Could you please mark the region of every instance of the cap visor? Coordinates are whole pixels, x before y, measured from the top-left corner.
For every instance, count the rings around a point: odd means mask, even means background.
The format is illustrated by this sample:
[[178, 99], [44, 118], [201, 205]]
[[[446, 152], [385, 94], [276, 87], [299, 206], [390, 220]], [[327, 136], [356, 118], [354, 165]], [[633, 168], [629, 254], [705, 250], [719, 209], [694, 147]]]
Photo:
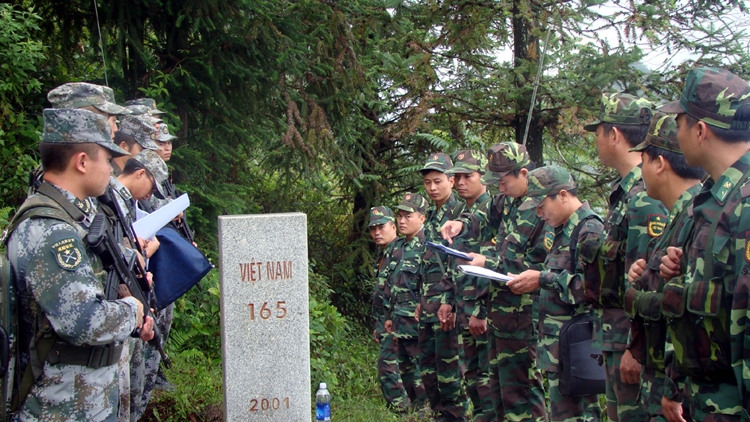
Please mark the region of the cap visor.
[[102, 103], [94, 106], [94, 107], [106, 113], [113, 115], [128, 115], [132, 114], [132, 111], [126, 108], [113, 103], [107, 102]]
[[99, 145], [109, 150], [112, 154], [113, 158], [122, 156], [131, 155], [131, 154], [117, 145], [110, 141], [103, 141], [101, 142], [95, 142]]
[[646, 149], [650, 144], [646, 141], [645, 141], [630, 149], [629, 152], [640, 152]]
[[542, 202], [543, 198], [539, 198], [536, 197], [532, 198], [528, 198], [520, 205], [518, 209], [521, 210], [527, 210], [535, 208]]
[[414, 208], [403, 205], [398, 205], [394, 207], [394, 208], [398, 210], [402, 210], [408, 212], [416, 212], [416, 210]]
[[155, 108], [153, 109], [151, 109], [150, 112], [152, 114], [166, 114], [166, 112], [159, 110]]
[[426, 172], [432, 171], [436, 171], [447, 174], [450, 172], [440, 167], [434, 166], [427, 166], [423, 168], [418, 171], [423, 174]]
[[596, 129], [600, 123], [603, 123], [599, 120], [598, 120], [595, 122], [584, 125], [584, 130], [588, 132], [596, 132]]
[[167, 199], [167, 195], [164, 189], [163, 184], [155, 179], [154, 180], [157, 186], [155, 187], [157, 188], [153, 195], [159, 199]]
[[170, 134], [168, 135], [161, 135], [157, 140], [161, 142], [169, 142], [175, 139], [177, 139], [178, 138]]
[[481, 183], [485, 185], [490, 185], [498, 182], [509, 172], [486, 172], [481, 178]]
[[161, 148], [154, 142], [149, 140], [148, 142], [141, 142], [137, 140], [138, 144], [140, 145], [145, 149], [156, 151], [161, 151]]
[[657, 112], [658, 111], [671, 114], [676, 114], [685, 113], [685, 111], [680, 105], [680, 101], [678, 100], [666, 104], [662, 106], [657, 108]]

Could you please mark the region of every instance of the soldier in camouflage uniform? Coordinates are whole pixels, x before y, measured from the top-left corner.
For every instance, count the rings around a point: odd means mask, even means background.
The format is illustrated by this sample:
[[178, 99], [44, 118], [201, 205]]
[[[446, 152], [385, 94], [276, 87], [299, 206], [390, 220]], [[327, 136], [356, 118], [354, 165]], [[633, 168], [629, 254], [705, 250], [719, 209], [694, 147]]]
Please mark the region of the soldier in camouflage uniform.
[[631, 320], [631, 333], [628, 348], [642, 366], [640, 400], [651, 421], [666, 421], [662, 413], [661, 400], [665, 377], [665, 362], [667, 351], [666, 323], [661, 314], [661, 305], [664, 284], [659, 274], [660, 264], [668, 246], [683, 247], [693, 226], [691, 205], [694, 197], [701, 189], [701, 180], [706, 174], [700, 167], [688, 167], [677, 142], [677, 130], [674, 117], [657, 111], [653, 117], [646, 140], [630, 151], [642, 152], [642, 174], [648, 196], [662, 202], [670, 210], [666, 227], [661, 237], [654, 239], [646, 257], [638, 259], [631, 267], [628, 273], [630, 284], [625, 297], [625, 312]]
[[[20, 209], [17, 218], [35, 204], [48, 209], [46, 216], [60, 217], [22, 219], [8, 240], [8, 255], [17, 279], [20, 326], [19, 352], [22, 374], [28, 365], [33, 383], [21, 406], [18, 420], [66, 420], [113, 421], [117, 418], [118, 395], [117, 359], [122, 355], [122, 345], [143, 322], [143, 306], [132, 297], [117, 299], [117, 288], [106, 295], [100, 258], [89, 249], [84, 241], [96, 211], [87, 198], [101, 195], [107, 187], [111, 170], [109, 158], [127, 153], [111, 143], [111, 130], [107, 118], [85, 110], [63, 109], [44, 110], [44, 127], [40, 151], [45, 181]], [[152, 321], [144, 327], [144, 338], [148, 338]], [[43, 329], [49, 329], [50, 336], [40, 336]], [[41, 351], [51, 346], [49, 353]]]
[[[423, 381], [433, 410], [440, 413], [439, 421], [465, 421], [466, 397], [462, 385], [462, 376], [459, 363], [458, 332], [455, 327], [455, 303], [452, 283], [444, 277], [448, 263], [443, 262], [444, 257], [432, 249], [426, 249], [423, 255], [420, 270], [420, 281], [419, 344], [421, 353], [420, 366]], [[441, 242], [440, 229], [446, 221], [457, 218], [464, 208], [464, 203], [456, 199], [452, 191], [454, 179], [449, 173], [452, 166], [452, 161], [449, 156], [443, 153], [430, 154], [425, 166], [421, 170], [425, 190], [435, 204], [428, 209], [424, 229], [425, 241]]]
[[[488, 279], [467, 276], [456, 269], [459, 260], [452, 259], [445, 277], [450, 277], [454, 288], [454, 295], [456, 299], [456, 322], [461, 338], [460, 351], [463, 365], [465, 369], [465, 384], [468, 395], [473, 404], [473, 418], [474, 422], [495, 420], [495, 416], [489, 374], [489, 342], [486, 324], [486, 320], [479, 320], [474, 314], [486, 314]], [[456, 153], [451, 173], [455, 179], [454, 185], [458, 194], [466, 203], [465, 213], [475, 213], [485, 209], [491, 198], [481, 180], [484, 174], [487, 160], [485, 156], [477, 151], [463, 150]], [[457, 238], [452, 247], [462, 251], [480, 253], [483, 248], [493, 246], [490, 238], [482, 242], [476, 239]], [[483, 309], [476, 310], [476, 306]]]
[[[538, 366], [546, 371], [548, 379], [550, 406], [549, 421], [600, 421], [602, 416], [597, 394], [571, 397], [562, 395], [559, 388], [560, 374], [560, 331], [564, 323], [576, 316], [591, 313], [591, 305], [587, 303], [583, 289], [584, 272], [583, 263], [592, 261], [602, 236], [603, 225], [600, 219], [589, 207], [587, 202], [581, 202], [577, 196], [576, 184], [568, 171], [558, 166], [548, 166], [533, 170], [528, 175], [529, 184], [527, 198], [519, 208], [520, 210], [535, 209], [547, 226], [554, 228], [554, 233], [545, 233], [545, 245], [548, 249], [544, 270], [526, 270], [506, 284], [516, 294], [527, 293], [541, 289], [539, 315], [540, 336], [538, 346]], [[575, 245], [575, 251], [571, 257], [571, 251]]]
[[396, 240], [393, 246], [391, 264], [396, 266], [390, 272], [385, 292], [386, 330], [395, 337], [399, 370], [406, 392], [409, 397], [413, 409], [419, 409], [426, 403], [427, 397], [419, 368], [418, 321], [415, 316], [416, 309], [419, 303], [419, 290], [418, 277], [421, 259], [424, 249], [423, 241], [424, 237], [423, 226], [428, 205], [427, 201], [420, 195], [408, 192], [396, 208], [399, 233], [404, 236]]
[[645, 256], [650, 240], [660, 235], [667, 221], [666, 210], [662, 204], [646, 195], [641, 175], [641, 154], [628, 151], [645, 140], [652, 114], [650, 101], [627, 94], [603, 94], [599, 120], [583, 127], [586, 131], [595, 132], [597, 149], [602, 163], [615, 169], [620, 177], [613, 182], [609, 200], [609, 209], [605, 221], [605, 235], [598, 257], [600, 269], [592, 268], [592, 272], [597, 272], [597, 276], [587, 277], [585, 289], [590, 301], [594, 304], [596, 316], [593, 348], [602, 350], [606, 366], [607, 410], [608, 418], [613, 421], [643, 420], [647, 416], [637, 402], [641, 367], [626, 348], [631, 323], [623, 311], [624, 294], [628, 287], [627, 271], [637, 259]]
[[[519, 207], [526, 197], [528, 184], [527, 173], [534, 167], [524, 146], [511, 142], [494, 145], [488, 152], [487, 171], [481, 180], [486, 184], [497, 183], [501, 193], [494, 197], [483, 210], [472, 214], [465, 213], [458, 220], [447, 223], [441, 231], [446, 239], [463, 237], [482, 242], [491, 241], [497, 244], [483, 249], [481, 255], [475, 253], [471, 264], [481, 266], [504, 273], [519, 274], [528, 269], [541, 270], [547, 252], [543, 245], [544, 224], [533, 209], [520, 211]], [[475, 307], [472, 321], [485, 321], [489, 315], [491, 384], [496, 418], [500, 420], [517, 421], [527, 420], [546, 421], [547, 415], [542, 375], [536, 364], [537, 349], [538, 291], [518, 295], [514, 294], [502, 283], [492, 280], [489, 285], [489, 303], [486, 308]]]
[[381, 390], [390, 409], [400, 412], [405, 412], [410, 402], [399, 372], [396, 343], [391, 329], [386, 329], [385, 323], [387, 318], [386, 307], [386, 293], [389, 281], [389, 274], [394, 270], [397, 263], [393, 257], [393, 250], [397, 236], [394, 214], [390, 208], [383, 206], [371, 208], [368, 226], [370, 236], [378, 247], [379, 251], [374, 270], [375, 282], [372, 300], [372, 314], [375, 321], [374, 336], [375, 341], [379, 343], [378, 372]]
[[155, 140], [159, 147], [158, 154], [166, 163], [170, 160], [172, 151], [172, 141], [177, 138], [169, 133], [168, 125], [163, 121], [160, 115], [166, 113], [157, 109], [155, 100], [148, 98], [139, 98], [141, 99], [131, 100], [125, 103], [126, 107], [131, 110], [134, 114], [140, 114], [150, 120], [151, 124], [155, 126], [158, 132], [158, 136]]
[[[691, 416], [698, 421], [750, 421], [750, 282], [750, 107], [750, 85], [740, 77], [724, 69], [700, 68], [689, 71], [680, 99], [661, 108], [664, 112], [677, 113], [678, 140], [688, 165], [704, 167], [709, 177], [693, 202], [694, 227], [692, 236], [683, 248], [669, 247], [662, 261], [661, 273], [667, 280], [661, 310], [667, 319], [668, 333], [674, 345], [674, 358], [666, 374], [672, 378], [675, 370], [686, 377]], [[666, 388], [662, 402], [664, 414], [669, 420], [680, 420], [680, 394]]]
[[[153, 140], [157, 137], [158, 131], [151, 121], [141, 115], [121, 116], [119, 129], [115, 136], [114, 142], [121, 148], [127, 151], [133, 156], [138, 154], [144, 150], [152, 150], [157, 151], [161, 148]], [[129, 160], [129, 156], [122, 156], [112, 160], [113, 173], [116, 178], [121, 174], [126, 162]]]

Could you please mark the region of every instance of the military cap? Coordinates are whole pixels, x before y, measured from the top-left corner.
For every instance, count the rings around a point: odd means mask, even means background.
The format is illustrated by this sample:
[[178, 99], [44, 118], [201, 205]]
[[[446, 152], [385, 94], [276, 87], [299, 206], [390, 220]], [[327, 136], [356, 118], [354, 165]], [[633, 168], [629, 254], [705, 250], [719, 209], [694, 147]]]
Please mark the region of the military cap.
[[[738, 107], [750, 105], [750, 88], [747, 81], [727, 70], [715, 68], [697, 68], [689, 71], [686, 81], [679, 100], [667, 104], [659, 108], [659, 111], [676, 114], [685, 112], [695, 118], [715, 127], [725, 129], [746, 129], [747, 122], [740, 122], [733, 120]], [[733, 122], [739, 124], [733, 127]]]
[[430, 171], [437, 171], [448, 174], [453, 166], [452, 160], [447, 154], [443, 153], [432, 153], [428, 158], [423, 168], [418, 171], [423, 174]]
[[368, 226], [371, 227], [384, 224], [388, 222], [395, 222], [394, 214], [390, 208], [386, 206], [378, 206], [370, 208], [370, 213]]
[[111, 129], [108, 121], [105, 117], [87, 110], [75, 109], [47, 109], [43, 110], [44, 124], [41, 143], [73, 144], [80, 143], [95, 143], [111, 151], [112, 155], [116, 157], [130, 154], [111, 141]]
[[487, 161], [486, 157], [477, 151], [469, 150], [462, 150], [457, 152], [455, 157], [453, 166], [449, 172], [452, 174], [470, 174], [475, 171], [484, 174]]
[[125, 106], [142, 106], [146, 107], [146, 113], [153, 114], [164, 114], [164, 112], [156, 108], [156, 104], [155, 100], [148, 98], [142, 98], [138, 99], [126, 101]]
[[119, 130], [122, 134], [132, 136], [140, 146], [148, 150], [162, 150], [154, 141], [158, 136], [157, 130], [147, 119], [142, 116], [125, 116], [120, 120]]
[[47, 97], [53, 108], [60, 109], [75, 109], [90, 106], [94, 107], [103, 112], [114, 115], [123, 114], [131, 114], [129, 110], [114, 103], [114, 93], [112, 89], [104, 86], [80, 82], [82, 83], [68, 83], [60, 86], [52, 90], [48, 93]]
[[532, 170], [528, 175], [528, 190], [526, 200], [519, 206], [519, 210], [525, 210], [535, 208], [548, 196], [559, 193], [562, 190], [571, 190], [577, 187], [571, 175], [565, 168], [557, 165], [551, 165]]
[[609, 123], [623, 125], [641, 125], [650, 124], [652, 113], [652, 103], [646, 99], [623, 93], [613, 93], [609, 94], [603, 94], [601, 98], [601, 105], [597, 121], [584, 126], [584, 130], [591, 132], [595, 132], [600, 123]]
[[153, 150], [145, 150], [133, 157], [133, 158], [141, 163], [153, 177], [156, 190], [154, 193], [157, 198], [162, 199], [168, 198], [163, 184], [168, 180], [168, 170], [165, 162]]
[[408, 212], [417, 212], [424, 215], [428, 208], [428, 203], [426, 199], [420, 195], [415, 193], [406, 193], [404, 197], [401, 201], [395, 208], [398, 210], [402, 210]]
[[677, 138], [677, 129], [675, 119], [673, 115], [669, 115], [661, 112], [655, 112], [645, 140], [629, 151], [634, 152], [639, 152], [644, 150], [650, 146], [652, 146], [675, 153], [682, 154]]
[[161, 142], [169, 142], [177, 138], [169, 133], [168, 125], [165, 123], [160, 123], [158, 130], [157, 140]]
[[493, 146], [488, 150], [487, 157], [486, 172], [482, 177], [481, 182], [486, 185], [496, 183], [511, 171], [517, 170], [528, 166], [531, 162], [525, 146], [514, 142], [505, 142]]

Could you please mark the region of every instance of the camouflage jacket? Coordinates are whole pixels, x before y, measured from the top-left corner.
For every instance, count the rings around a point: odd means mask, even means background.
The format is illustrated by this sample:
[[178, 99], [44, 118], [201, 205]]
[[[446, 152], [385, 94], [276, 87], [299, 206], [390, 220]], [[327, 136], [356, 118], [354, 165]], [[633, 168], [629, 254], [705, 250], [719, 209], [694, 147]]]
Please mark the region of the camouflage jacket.
[[664, 280], [659, 276], [662, 257], [666, 254], [667, 247], [671, 246], [684, 247], [693, 228], [692, 207], [692, 201], [701, 189], [702, 184], [698, 183], [685, 191], [676, 201], [668, 217], [667, 226], [661, 236], [654, 239], [646, 260], [646, 267], [641, 276], [633, 281], [627, 291], [625, 301], [625, 310], [628, 317], [632, 318], [630, 342], [628, 348], [637, 360], [648, 367], [663, 373], [665, 369], [666, 322], [662, 319], [661, 304], [663, 297]]
[[709, 179], [693, 202], [694, 232], [684, 250], [685, 274], [670, 280], [664, 287], [663, 313], [667, 318], [669, 334], [674, 344], [676, 369], [681, 373], [689, 376], [699, 387], [702, 379], [735, 383], [739, 386], [741, 403], [722, 403], [722, 407], [740, 407], [747, 413], [750, 408], [750, 253], [750, 175], [750, 153], [746, 153], [715, 181]]
[[[591, 306], [586, 300], [583, 290], [583, 281], [584, 275], [582, 261], [593, 261], [602, 236], [603, 224], [597, 217], [587, 217], [595, 214], [585, 202], [569, 219], [566, 223], [554, 228], [554, 238], [551, 245], [548, 241], [544, 244], [550, 247], [545, 262], [546, 270], [541, 271], [539, 281], [541, 290], [539, 306], [540, 331], [538, 357], [540, 369], [555, 372], [559, 372], [559, 334], [563, 324], [574, 316], [590, 312]], [[575, 255], [571, 257], [571, 237], [580, 224]]]
[[385, 298], [386, 318], [392, 320], [394, 336], [398, 338], [415, 338], [417, 334], [417, 321], [414, 317], [416, 308], [419, 302], [419, 288], [418, 284], [420, 263], [424, 248], [424, 231], [420, 230], [409, 242], [404, 238], [400, 238], [395, 241], [392, 261], [395, 265], [395, 269], [390, 272], [385, 292]]
[[[628, 287], [627, 270], [637, 259], [646, 256], [650, 240], [661, 235], [667, 220], [665, 207], [661, 203], [647, 196], [641, 174], [641, 166], [636, 166], [624, 177], [614, 183], [609, 199], [609, 209], [605, 222], [604, 236], [598, 258], [599, 268], [592, 266], [593, 270], [598, 271], [601, 277], [587, 277], [586, 291], [589, 298], [594, 300], [596, 317], [594, 328], [594, 347], [606, 351], [624, 351], [627, 344], [630, 323], [623, 309], [625, 293]], [[590, 281], [601, 279], [600, 285], [591, 285]]]
[[[14, 269], [17, 281], [21, 322], [20, 331], [28, 333], [35, 329], [30, 326], [36, 318], [36, 309], [43, 311], [57, 336], [64, 341], [77, 346], [120, 343], [128, 339], [136, 327], [137, 302], [133, 297], [117, 300], [104, 300], [104, 287], [105, 273], [97, 256], [90, 251], [84, 241], [87, 231], [83, 225], [74, 226], [52, 218], [35, 218], [23, 221], [10, 236], [7, 246], [8, 257]], [[115, 417], [118, 404], [117, 363], [96, 369], [78, 365], [44, 363], [41, 372], [21, 409], [21, 419], [90, 420], [103, 420]], [[78, 206], [85, 214], [84, 224], [90, 224], [96, 210], [89, 206]], [[29, 343], [19, 344], [21, 363], [29, 361]], [[81, 201], [65, 190], [57, 188], [72, 203], [78, 205], [88, 200]]]
[[[544, 232], [552, 232], [537, 215], [536, 209], [522, 211], [517, 210], [526, 198], [513, 198], [499, 193], [487, 205], [486, 212], [461, 216], [466, 228], [466, 235], [470, 237], [481, 237], [485, 239], [489, 234], [486, 227], [492, 228], [497, 240], [493, 252], [482, 253], [492, 257], [487, 259], [485, 267], [504, 273], [518, 274], [528, 269], [541, 270], [547, 253], [544, 244]], [[514, 294], [503, 284], [498, 281], [491, 281], [489, 287], [489, 307], [488, 311], [489, 323], [497, 337], [519, 339], [536, 337], [537, 308], [535, 304], [538, 300], [538, 292], [520, 295]], [[474, 316], [482, 318], [481, 313]]]
[[386, 310], [385, 306], [386, 300], [386, 289], [390, 272], [395, 268], [396, 264], [393, 258], [392, 253], [397, 240], [395, 240], [379, 251], [373, 270], [374, 278], [374, 283], [371, 305], [371, 312], [375, 323], [374, 327], [379, 337], [385, 332], [384, 325], [386, 318]]
[[[423, 254], [420, 267], [420, 287], [421, 295], [420, 299], [421, 307], [420, 321], [431, 323], [438, 322], [437, 312], [442, 304], [456, 305], [453, 295], [453, 287], [451, 281], [444, 276], [448, 264], [443, 261], [444, 257], [432, 249], [426, 248]], [[430, 241], [438, 243], [442, 242], [440, 231], [445, 222], [457, 218], [465, 208], [465, 203], [461, 201], [452, 193], [447, 201], [439, 210], [433, 204], [427, 212], [424, 228], [425, 242]]]

